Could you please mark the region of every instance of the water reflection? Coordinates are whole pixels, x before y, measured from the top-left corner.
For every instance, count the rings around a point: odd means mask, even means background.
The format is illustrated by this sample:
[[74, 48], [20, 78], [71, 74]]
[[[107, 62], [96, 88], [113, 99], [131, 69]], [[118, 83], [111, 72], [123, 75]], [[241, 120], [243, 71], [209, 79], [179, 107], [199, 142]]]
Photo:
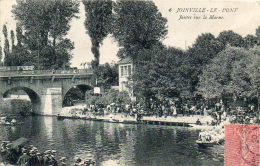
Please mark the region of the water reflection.
[[[198, 133], [197, 131], [191, 131], [186, 128], [170, 127], [143, 125], [133, 125], [109, 123], [98, 122], [78, 120], [69, 120], [59, 121], [52, 117], [30, 117], [22, 120], [26, 122], [20, 126], [17, 126], [13, 129], [9, 127], [0, 126], [0, 140], [14, 140], [20, 137], [24, 137], [29, 138], [31, 144], [35, 145], [41, 151], [49, 149], [54, 149], [58, 151], [57, 156], [65, 156], [69, 158], [69, 162], [73, 162], [76, 157], [80, 157], [83, 159], [92, 159], [99, 165], [125, 165], [129, 166], [134, 165], [196, 165], [200, 166], [203, 165], [223, 165], [223, 161], [216, 161], [214, 154], [215, 149], [211, 149], [204, 151], [199, 150], [195, 143]], [[223, 153], [220, 149], [219, 153]]]

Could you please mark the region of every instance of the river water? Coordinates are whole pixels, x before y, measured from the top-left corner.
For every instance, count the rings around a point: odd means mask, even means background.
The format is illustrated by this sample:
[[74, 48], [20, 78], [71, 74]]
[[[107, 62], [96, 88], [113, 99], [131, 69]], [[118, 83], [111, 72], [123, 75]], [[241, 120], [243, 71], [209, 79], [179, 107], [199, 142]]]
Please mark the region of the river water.
[[34, 117], [28, 117], [21, 119], [24, 123], [18, 126], [9, 127], [5, 126], [0, 126], [0, 142], [3, 140], [14, 140], [21, 137], [25, 137], [29, 139], [29, 143], [37, 147], [40, 152], [50, 149], [57, 150], [57, 158], [64, 156], [68, 158], [67, 163], [71, 164], [78, 157], [85, 159], [91, 159], [95, 161], [97, 165], [112, 166], [116, 165], [129, 166], [135, 165], [140, 166], [193, 166], [218, 166], [223, 165], [223, 146], [216, 146], [212, 148], [202, 149], [198, 148], [195, 142], [198, 136], [198, 131], [191, 130], [190, 128], [166, 126], [158, 126], [137, 124], [123, 124], [100, 122], [77, 120], [57, 120], [56, 117], [45, 117], [38, 116]]

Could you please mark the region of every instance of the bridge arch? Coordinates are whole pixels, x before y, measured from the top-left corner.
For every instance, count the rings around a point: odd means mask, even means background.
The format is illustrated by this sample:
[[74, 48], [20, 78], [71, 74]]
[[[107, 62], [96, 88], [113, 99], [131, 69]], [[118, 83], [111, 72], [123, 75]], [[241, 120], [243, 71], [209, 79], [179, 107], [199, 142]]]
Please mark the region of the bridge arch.
[[73, 99], [85, 100], [85, 95], [87, 91], [92, 89], [94, 88], [90, 85], [86, 84], [75, 84], [75, 85], [68, 87], [65, 91], [63, 97], [62, 103], [62, 107], [69, 106], [75, 105], [73, 103]]
[[29, 97], [32, 105], [32, 109], [33, 113], [39, 114], [41, 112], [40, 108], [41, 110], [41, 100], [40, 96], [36, 91], [31, 88], [27, 87], [20, 86], [16, 87], [13, 87], [6, 90], [4, 92], [2, 96], [4, 98], [8, 97], [8, 96], [11, 92], [21, 90], [25, 92]]

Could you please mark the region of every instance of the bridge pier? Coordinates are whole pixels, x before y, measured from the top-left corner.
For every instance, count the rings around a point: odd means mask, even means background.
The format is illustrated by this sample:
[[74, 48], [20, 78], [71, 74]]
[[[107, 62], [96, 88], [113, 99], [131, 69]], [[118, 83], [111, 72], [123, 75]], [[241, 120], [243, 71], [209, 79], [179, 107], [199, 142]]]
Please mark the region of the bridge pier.
[[41, 95], [40, 96], [41, 99], [40, 110], [39, 114], [42, 115], [50, 115], [50, 116], [59, 114], [61, 112], [62, 108], [62, 89], [61, 87], [57, 87], [53, 88], [47, 88], [45, 93]]

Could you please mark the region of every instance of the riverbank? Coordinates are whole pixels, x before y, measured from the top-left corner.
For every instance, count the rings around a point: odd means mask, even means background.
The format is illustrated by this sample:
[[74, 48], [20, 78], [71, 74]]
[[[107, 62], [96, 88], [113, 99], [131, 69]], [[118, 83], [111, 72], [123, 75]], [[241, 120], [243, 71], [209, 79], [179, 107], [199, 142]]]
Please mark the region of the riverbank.
[[196, 124], [196, 123], [199, 118], [199, 121], [203, 124], [210, 124], [213, 119], [212, 117], [208, 116], [195, 115], [189, 116], [185, 116], [181, 115], [173, 116], [162, 117], [152, 116], [144, 116], [139, 120], [137, 120], [137, 115], [131, 116], [127, 114], [123, 113], [115, 113], [100, 115], [95, 115], [92, 113], [88, 113], [88, 111], [85, 115], [79, 114], [64, 114], [64, 113], [57, 116], [58, 119], [80, 119], [87, 120], [100, 121], [113, 123], [138, 124], [142, 123], [143, 124], [159, 125], [176, 126], [181, 126], [190, 127], [191, 124]]

